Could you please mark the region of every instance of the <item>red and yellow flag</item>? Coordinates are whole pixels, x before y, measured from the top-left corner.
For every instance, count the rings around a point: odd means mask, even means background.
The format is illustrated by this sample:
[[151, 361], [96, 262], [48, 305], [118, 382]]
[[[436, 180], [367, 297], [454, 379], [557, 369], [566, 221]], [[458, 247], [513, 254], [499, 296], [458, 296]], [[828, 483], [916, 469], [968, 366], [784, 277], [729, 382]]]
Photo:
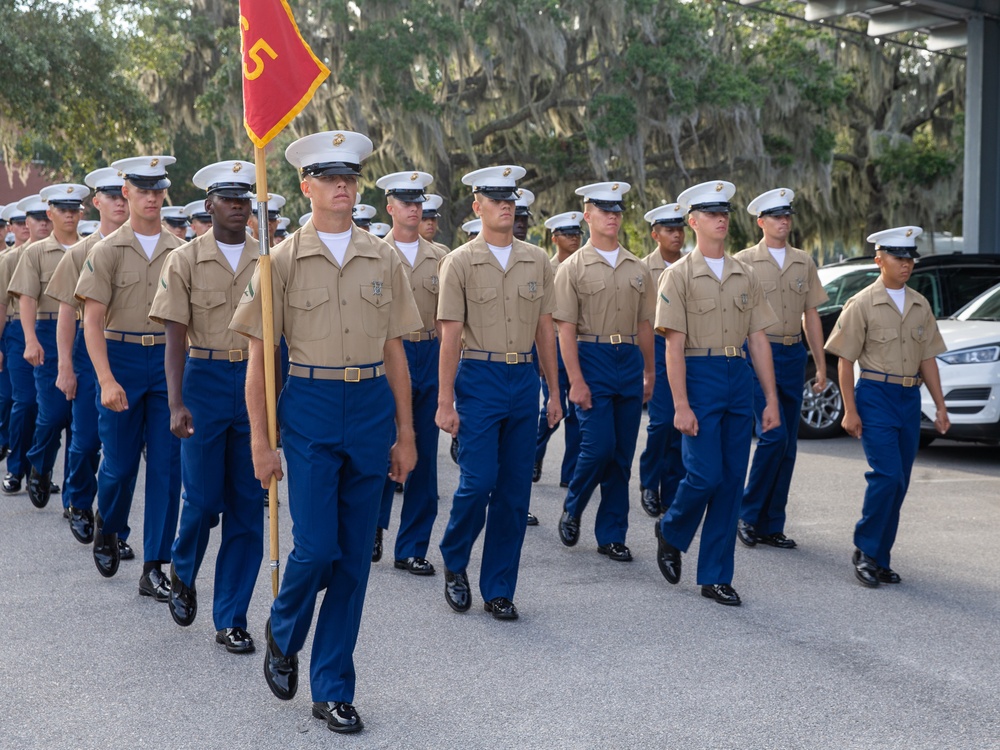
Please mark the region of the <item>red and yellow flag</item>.
[[251, 140], [258, 148], [262, 148], [288, 124], [308, 103], [319, 86], [329, 75], [330, 71], [315, 55], [302, 37], [286, 0], [240, 0], [241, 47], [243, 62], [243, 87], [245, 128]]

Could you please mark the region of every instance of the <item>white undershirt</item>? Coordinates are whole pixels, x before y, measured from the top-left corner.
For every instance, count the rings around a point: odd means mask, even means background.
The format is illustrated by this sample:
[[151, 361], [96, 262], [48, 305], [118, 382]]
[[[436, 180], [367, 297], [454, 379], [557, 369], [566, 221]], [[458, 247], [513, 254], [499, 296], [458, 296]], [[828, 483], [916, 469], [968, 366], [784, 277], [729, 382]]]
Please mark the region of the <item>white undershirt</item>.
[[339, 233], [329, 233], [317, 231], [319, 238], [329, 250], [339, 265], [343, 266], [345, 256], [352, 234], [352, 229], [345, 232]]
[[494, 245], [487, 243], [488, 247], [500, 264], [503, 269], [506, 271], [512, 249], [512, 244], [503, 247]]
[[245, 242], [237, 244], [227, 244], [216, 241], [219, 248], [234, 271], [236, 270], [245, 247]]
[[619, 253], [620, 247], [616, 247], [613, 251], [605, 251], [595, 248], [596, 251], [613, 269], [616, 265]]
[[786, 248], [772, 248], [768, 246], [768, 250], [769, 252], [780, 268], [783, 268], [786, 255]]
[[892, 289], [886, 288], [886, 290], [892, 300], [902, 315], [904, 310], [905, 300], [905, 294], [906, 288], [905, 287], [898, 289]]
[[720, 281], [722, 280], [723, 270], [725, 261], [725, 257], [719, 258], [711, 258], [703, 256], [708, 266]]
[[412, 268], [414, 265], [416, 256], [418, 251], [419, 241], [407, 242], [394, 241], [397, 247], [406, 259]]
[[151, 260], [154, 252], [159, 240], [160, 236], [159, 234], [151, 235], [145, 235], [135, 232], [135, 237], [139, 242], [148, 258]]

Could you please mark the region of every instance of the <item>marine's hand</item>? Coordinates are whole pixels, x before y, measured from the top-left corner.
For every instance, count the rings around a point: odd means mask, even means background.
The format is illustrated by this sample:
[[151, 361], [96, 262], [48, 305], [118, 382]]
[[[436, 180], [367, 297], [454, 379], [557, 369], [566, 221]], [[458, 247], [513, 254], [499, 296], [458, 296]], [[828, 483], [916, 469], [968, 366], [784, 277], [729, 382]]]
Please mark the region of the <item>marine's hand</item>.
[[102, 406], [116, 412], [124, 411], [128, 409], [128, 401], [124, 390], [117, 381], [113, 380], [105, 386], [101, 386], [101, 400]]
[[66, 399], [71, 401], [75, 399], [77, 388], [77, 379], [72, 368], [65, 369], [60, 367], [57, 375], [56, 386], [65, 395]]
[[584, 410], [588, 410], [592, 407], [591, 393], [585, 381], [581, 380], [571, 385], [569, 395], [570, 402], [580, 407]]
[[698, 424], [697, 419], [690, 407], [686, 406], [678, 406], [675, 410], [674, 425], [681, 433], [692, 437], [698, 435]]
[[252, 448], [252, 457], [254, 468], [255, 477], [259, 480], [263, 488], [268, 489], [270, 485], [270, 480], [273, 475], [280, 481], [283, 477], [280, 455], [277, 450], [271, 450], [269, 446], [255, 447]]
[[842, 422], [842, 426], [847, 434], [856, 438], [860, 438], [862, 433], [862, 423], [859, 415], [855, 412], [846, 412]]
[[390, 464], [389, 479], [399, 483], [404, 483], [416, 465], [417, 455], [414, 437], [411, 435], [407, 437], [400, 436], [391, 448], [390, 453]]
[[435, 423], [441, 430], [446, 432], [454, 438], [457, 438], [460, 422], [459, 417], [453, 403], [451, 404], [440, 404], [435, 417]]
[[561, 405], [558, 398], [550, 395], [550, 397], [546, 405], [547, 421], [549, 428], [554, 428], [563, 417]]
[[950, 420], [947, 413], [947, 410], [944, 406], [937, 408], [935, 422], [934, 421], [935, 427], [940, 434], [945, 434], [950, 427]]
[[762, 431], [765, 432], [780, 426], [781, 422], [777, 403], [773, 402], [766, 405], [762, 413]]

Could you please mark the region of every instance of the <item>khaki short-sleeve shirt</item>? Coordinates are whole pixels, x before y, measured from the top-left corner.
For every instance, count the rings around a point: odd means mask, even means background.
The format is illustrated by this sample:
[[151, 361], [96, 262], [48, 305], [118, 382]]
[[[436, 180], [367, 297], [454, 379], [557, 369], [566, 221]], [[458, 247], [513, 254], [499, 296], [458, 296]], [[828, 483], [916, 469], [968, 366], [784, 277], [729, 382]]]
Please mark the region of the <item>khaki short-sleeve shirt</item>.
[[654, 290], [658, 288], [661, 275], [669, 266], [664, 260], [658, 248], [655, 248], [641, 260], [649, 268], [652, 281], [652, 287]]
[[539, 317], [553, 312], [555, 305], [553, 284], [554, 274], [548, 257], [541, 248], [514, 238], [505, 272], [480, 234], [474, 239], [447, 255], [440, 263], [441, 292], [439, 296], [438, 319], [464, 322], [463, 345], [466, 349], [498, 353], [529, 352], [534, 341]]
[[170, 321], [186, 325], [188, 342], [191, 347], [218, 350], [246, 349], [246, 338], [228, 328], [234, 312], [255, 270], [257, 254], [250, 241], [246, 242], [235, 272], [219, 248], [212, 232], [208, 232], [170, 253], [164, 265], [160, 281], [149, 315], [154, 322], [161, 324]]
[[411, 332], [434, 330], [440, 285], [439, 278], [439, 262], [448, 253], [436, 244], [418, 237], [418, 248], [412, 268], [402, 253], [396, 248], [404, 270], [409, 280], [412, 293], [421, 317], [421, 328]]
[[[402, 264], [395, 249], [379, 238], [354, 226], [342, 267], [322, 242], [310, 220], [304, 227], [275, 247], [271, 254], [274, 332], [276, 342], [283, 333], [288, 344], [290, 362], [306, 366], [333, 367], [355, 367], [382, 361], [385, 341], [420, 329], [421, 320]], [[259, 265], [240, 300], [229, 328], [246, 336], [263, 339]]]
[[[50, 235], [47, 239], [32, 244], [26, 251], [22, 252], [14, 271], [8, 289], [9, 293], [14, 297], [26, 296], [37, 300], [37, 313], [58, 313], [58, 302], [45, 294], [48, 285], [58, 264], [68, 251], [55, 237]], [[78, 244], [79, 238], [74, 244]]]
[[105, 328], [113, 331], [149, 334], [163, 332], [163, 327], [148, 318], [159, 281], [163, 265], [169, 253], [184, 243], [166, 230], [162, 230], [151, 260], [147, 258], [130, 225], [126, 224], [93, 246], [83, 265], [75, 295], [82, 300], [92, 299], [107, 306]]
[[905, 288], [904, 313], [900, 314], [899, 310], [889, 296], [883, 282], [881, 277], [847, 301], [826, 344], [826, 350], [836, 356], [859, 363], [861, 369], [897, 376], [914, 376], [918, 374], [921, 362], [945, 352], [947, 348], [939, 332], [931, 306], [923, 296], [909, 287]]
[[806, 310], [813, 309], [827, 301], [828, 297], [820, 282], [815, 262], [808, 254], [800, 250], [787, 245], [784, 268], [780, 268], [763, 240], [757, 245], [739, 252], [735, 257], [751, 266], [757, 275], [768, 301], [778, 318], [777, 322], [765, 331], [769, 334], [783, 336], [795, 336], [802, 332], [802, 315]]
[[75, 293], [83, 264], [90, 251], [96, 243], [103, 239], [99, 233], [95, 232], [69, 248], [59, 261], [45, 290], [45, 294], [61, 303], [65, 303], [79, 310], [83, 303], [77, 298]]
[[19, 260], [24, 251], [31, 245], [27, 243], [19, 247], [7, 250], [0, 258], [0, 296], [6, 305], [7, 309], [7, 316], [19, 318], [19, 309], [18, 298], [8, 292], [8, 288]]
[[777, 321], [777, 317], [768, 303], [758, 279], [752, 269], [736, 258], [725, 255], [721, 282], [709, 267], [698, 248], [667, 268], [661, 277], [658, 293], [655, 329], [663, 336], [668, 329], [686, 333], [685, 348], [708, 348], [741, 347], [749, 334], [766, 329]]
[[637, 335], [639, 323], [653, 320], [655, 309], [654, 291], [648, 266], [624, 248], [620, 247], [616, 264], [613, 269], [589, 241], [560, 265], [556, 278], [556, 293], [557, 309], [554, 315], [555, 319], [575, 324], [579, 333], [606, 336], [614, 334]]

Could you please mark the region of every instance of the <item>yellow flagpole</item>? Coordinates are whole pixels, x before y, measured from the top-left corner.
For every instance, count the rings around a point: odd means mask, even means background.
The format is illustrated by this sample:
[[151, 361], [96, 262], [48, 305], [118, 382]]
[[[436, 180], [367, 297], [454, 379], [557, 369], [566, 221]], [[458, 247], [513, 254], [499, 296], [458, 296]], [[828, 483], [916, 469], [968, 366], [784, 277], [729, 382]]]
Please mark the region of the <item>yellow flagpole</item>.
[[[275, 374], [275, 340], [273, 318], [272, 280], [271, 273], [268, 222], [268, 193], [265, 150], [258, 146], [255, 150], [255, 165], [258, 206], [257, 210], [259, 243], [259, 291], [262, 303], [265, 395], [268, 440], [271, 450], [277, 450], [276, 391]], [[269, 507], [269, 545], [272, 592], [274, 597], [278, 595], [279, 585], [278, 489], [277, 478], [272, 475], [268, 489]]]

